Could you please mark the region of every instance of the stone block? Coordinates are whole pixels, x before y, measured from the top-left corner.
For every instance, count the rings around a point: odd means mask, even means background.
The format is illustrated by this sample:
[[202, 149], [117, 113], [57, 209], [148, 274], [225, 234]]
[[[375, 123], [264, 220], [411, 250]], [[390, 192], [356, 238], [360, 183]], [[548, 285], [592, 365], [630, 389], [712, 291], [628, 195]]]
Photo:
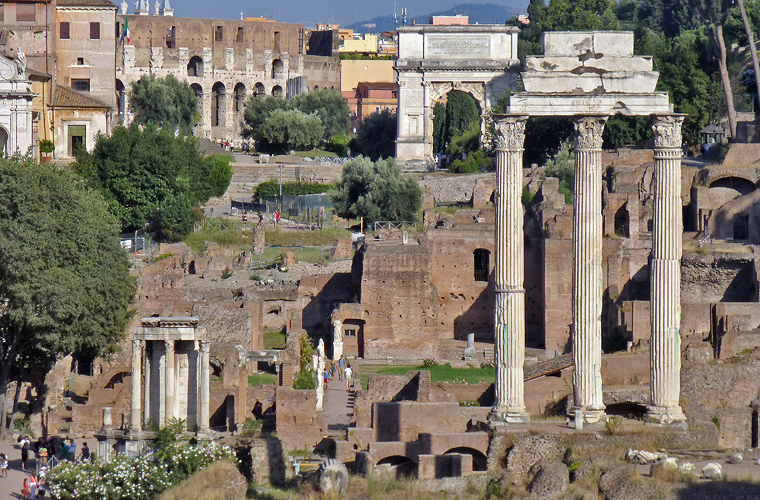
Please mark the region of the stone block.
[[545, 56], [564, 57], [575, 57], [593, 50], [594, 46], [592, 32], [547, 32], [542, 35], [541, 40], [541, 51]]
[[569, 72], [556, 71], [558, 72], [551, 72], [524, 73], [522, 74], [525, 91], [533, 93], [568, 93], [585, 94], [597, 91], [602, 87], [602, 77], [597, 74], [591, 73], [580, 75]]
[[654, 93], [659, 76], [659, 72], [611, 72], [601, 75], [602, 85], [605, 92], [612, 93], [637, 94], [649, 94]]
[[653, 61], [652, 57], [606, 57], [607, 56], [597, 59], [589, 59], [582, 64], [584, 68], [592, 69], [604, 72], [617, 72], [621, 71], [634, 72], [649, 72], [653, 71]]
[[428, 454], [419, 455], [418, 462], [418, 479], [422, 480], [425, 479], [436, 479], [436, 455]]
[[593, 50], [596, 54], [600, 54], [611, 57], [632, 57], [634, 50], [634, 39], [633, 32], [625, 31], [627, 32], [593, 32]]

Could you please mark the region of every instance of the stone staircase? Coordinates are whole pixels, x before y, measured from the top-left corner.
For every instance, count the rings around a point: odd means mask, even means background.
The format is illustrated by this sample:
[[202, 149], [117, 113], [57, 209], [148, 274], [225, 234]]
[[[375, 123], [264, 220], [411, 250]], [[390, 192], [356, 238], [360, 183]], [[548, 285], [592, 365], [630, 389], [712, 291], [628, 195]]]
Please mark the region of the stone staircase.
[[219, 143], [206, 138], [199, 138], [199, 148], [205, 156], [209, 156], [215, 154], [228, 155], [232, 155], [232, 151], [226, 151]]

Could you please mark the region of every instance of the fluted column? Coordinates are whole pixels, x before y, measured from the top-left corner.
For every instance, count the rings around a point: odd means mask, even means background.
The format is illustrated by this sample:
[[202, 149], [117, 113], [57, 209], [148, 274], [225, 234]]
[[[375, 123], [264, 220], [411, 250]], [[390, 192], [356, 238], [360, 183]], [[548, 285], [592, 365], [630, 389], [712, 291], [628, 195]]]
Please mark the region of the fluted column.
[[653, 117], [653, 127], [655, 138], [654, 161], [654, 203], [650, 281], [651, 299], [651, 404], [648, 408], [647, 418], [651, 421], [667, 424], [686, 420], [679, 403], [680, 387], [680, 328], [681, 314], [680, 291], [680, 270], [682, 251], [682, 234], [683, 230], [681, 194], [681, 131], [684, 115], [669, 115]]
[[141, 395], [142, 357], [142, 346], [143, 342], [137, 339], [133, 339], [132, 344], [132, 383], [131, 406], [130, 432], [139, 433], [141, 429], [140, 415], [141, 413]]
[[[200, 386], [198, 402], [198, 428], [201, 432], [209, 430], [209, 403], [210, 371], [210, 340], [200, 340], [200, 369], [195, 371], [200, 373]], [[239, 403], [244, 405], [244, 402]]]
[[162, 425], [168, 424], [172, 419], [176, 417], [175, 408], [175, 361], [174, 340], [165, 340], [165, 381], [164, 404], [164, 416], [165, 420]]
[[496, 366], [495, 401], [489, 420], [513, 423], [529, 422], [529, 416], [525, 410], [524, 396], [525, 315], [523, 209], [522, 204], [522, 172], [524, 133], [527, 117], [523, 116], [495, 116], [497, 152], [497, 184], [495, 200], [496, 218], [495, 241], [495, 341], [494, 349]]
[[607, 117], [580, 117], [575, 120], [575, 166], [573, 234], [573, 294], [572, 311], [573, 317], [572, 340], [574, 370], [573, 375], [574, 406], [570, 411], [577, 417], [579, 411], [586, 422], [597, 422], [605, 416], [602, 395], [601, 362], [601, 320], [603, 284], [601, 263], [602, 257], [602, 182], [601, 159], [602, 134]]

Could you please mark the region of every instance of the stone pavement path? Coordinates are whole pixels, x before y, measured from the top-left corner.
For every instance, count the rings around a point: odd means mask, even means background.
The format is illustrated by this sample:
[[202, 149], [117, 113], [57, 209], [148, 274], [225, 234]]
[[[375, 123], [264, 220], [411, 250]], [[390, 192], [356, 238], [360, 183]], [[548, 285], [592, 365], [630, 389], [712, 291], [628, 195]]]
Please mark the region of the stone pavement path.
[[[0, 478], [0, 500], [8, 500], [21, 498], [20, 493], [24, 478], [28, 477], [28, 472], [21, 471], [21, 456], [20, 449], [17, 444], [9, 441], [0, 442], [0, 453], [6, 454], [9, 459], [9, 468], [8, 479]], [[32, 460], [29, 460], [27, 464], [31, 467]]]
[[336, 377], [329, 382], [324, 405], [324, 411], [328, 416], [328, 426], [330, 430], [338, 430], [346, 426], [352, 421], [353, 411], [353, 399], [354, 391], [346, 391], [345, 381], [339, 381]]

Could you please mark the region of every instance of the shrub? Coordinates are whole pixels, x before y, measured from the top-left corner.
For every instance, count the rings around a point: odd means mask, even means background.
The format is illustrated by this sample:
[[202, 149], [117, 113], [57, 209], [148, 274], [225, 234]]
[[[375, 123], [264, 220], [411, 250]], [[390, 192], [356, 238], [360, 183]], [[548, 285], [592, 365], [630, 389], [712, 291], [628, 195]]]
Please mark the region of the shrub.
[[99, 463], [95, 460], [80, 464], [76, 464], [65, 461], [47, 474], [48, 487], [52, 496], [60, 500], [152, 500], [165, 490], [212, 463], [222, 460], [229, 460], [237, 464], [235, 454], [229, 447], [210, 443], [202, 443], [195, 445], [171, 445], [172, 451], [165, 459], [156, 454], [131, 458], [121, 453], [108, 462]]
[[298, 374], [294, 380], [293, 384], [293, 388], [303, 390], [315, 389], [317, 385], [316, 377], [310, 370], [302, 369]]
[[222, 280], [225, 280], [233, 276], [234, 275], [234, 271], [230, 270], [229, 268], [225, 268], [222, 273], [221, 276]]
[[619, 429], [622, 423], [622, 418], [619, 416], [608, 416], [605, 421], [605, 428], [610, 435], [614, 435]]
[[51, 140], [45, 139], [44, 139], [39, 142], [39, 147], [41, 152], [47, 154], [48, 154], [54, 151], [54, 144]]

